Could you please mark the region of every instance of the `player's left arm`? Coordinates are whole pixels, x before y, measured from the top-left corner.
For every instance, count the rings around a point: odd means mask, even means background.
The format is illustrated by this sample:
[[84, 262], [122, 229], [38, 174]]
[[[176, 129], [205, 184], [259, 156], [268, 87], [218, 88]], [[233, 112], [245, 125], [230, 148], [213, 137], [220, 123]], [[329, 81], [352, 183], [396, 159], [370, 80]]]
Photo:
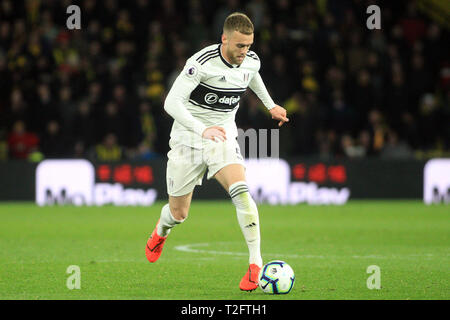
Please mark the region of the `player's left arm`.
[[271, 115], [273, 120], [279, 120], [278, 126], [281, 127], [285, 122], [289, 122], [289, 119], [287, 117], [287, 111], [282, 107], [274, 103], [268, 92], [266, 87], [258, 71], [252, 79], [249, 84], [250, 89], [254, 92], [263, 103], [269, 111]]

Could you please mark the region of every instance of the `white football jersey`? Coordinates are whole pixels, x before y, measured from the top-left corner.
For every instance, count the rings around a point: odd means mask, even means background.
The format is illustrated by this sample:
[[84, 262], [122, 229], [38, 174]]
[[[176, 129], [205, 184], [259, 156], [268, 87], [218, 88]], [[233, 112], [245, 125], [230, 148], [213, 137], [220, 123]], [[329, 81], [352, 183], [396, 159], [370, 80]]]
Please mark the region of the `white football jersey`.
[[242, 94], [250, 87], [257, 95], [268, 109], [274, 108], [275, 104], [269, 95], [259, 74], [261, 64], [257, 55], [253, 51], [248, 51], [247, 55], [240, 65], [230, 65], [221, 54], [221, 44], [215, 44], [201, 50], [188, 59], [184, 68], [175, 81], [166, 99], [164, 109], [175, 119], [171, 133], [171, 145], [180, 143], [196, 148], [203, 148], [203, 139], [201, 135], [207, 127], [216, 126], [225, 127], [227, 139], [234, 139], [238, 136], [235, 121], [235, 117]]

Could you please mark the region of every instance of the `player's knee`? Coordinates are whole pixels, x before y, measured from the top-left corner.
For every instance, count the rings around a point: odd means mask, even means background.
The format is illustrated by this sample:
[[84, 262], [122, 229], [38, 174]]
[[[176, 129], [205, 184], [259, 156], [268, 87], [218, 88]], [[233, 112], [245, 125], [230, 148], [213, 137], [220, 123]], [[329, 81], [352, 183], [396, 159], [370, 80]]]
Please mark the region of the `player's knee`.
[[185, 220], [188, 216], [189, 211], [189, 207], [177, 206], [172, 206], [171, 204], [170, 209], [171, 213], [174, 219], [181, 221]]

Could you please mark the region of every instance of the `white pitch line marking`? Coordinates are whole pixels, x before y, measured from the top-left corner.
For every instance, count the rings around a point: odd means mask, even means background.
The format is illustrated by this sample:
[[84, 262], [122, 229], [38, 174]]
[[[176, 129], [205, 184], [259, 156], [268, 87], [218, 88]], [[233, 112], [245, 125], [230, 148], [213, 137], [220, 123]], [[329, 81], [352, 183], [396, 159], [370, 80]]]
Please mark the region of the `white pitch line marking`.
[[[248, 256], [248, 253], [239, 252], [223, 251], [212, 250], [198, 249], [198, 247], [209, 247], [211, 243], [199, 243], [195, 244], [190, 244], [178, 246], [174, 247], [174, 249], [179, 251], [193, 253], [221, 255], [242, 256]], [[286, 254], [275, 254], [267, 253], [263, 255], [274, 256], [279, 256], [295, 258], [313, 258], [324, 259], [326, 256], [318, 255], [308, 255]], [[219, 244], [218, 242], [214, 244]]]
[[[349, 257], [355, 259], [407, 259], [416, 257], [431, 258], [435, 255], [432, 254], [420, 254], [398, 255], [390, 255], [386, 256], [382, 255], [351, 255], [347, 256], [337, 255], [326, 255], [328, 256], [320, 255], [285, 254], [275, 253], [264, 253], [264, 256], [274, 256], [290, 258], [320, 259], [331, 258], [345, 258]], [[248, 256], [248, 253], [227, 251], [209, 250], [208, 247], [213, 243], [198, 243], [192, 244], [180, 245], [173, 248], [179, 251], [190, 253], [219, 255], [240, 256]], [[214, 245], [221, 244], [229, 244], [229, 242], [215, 242]], [[447, 256], [440, 256], [443, 257], [445, 258]]]

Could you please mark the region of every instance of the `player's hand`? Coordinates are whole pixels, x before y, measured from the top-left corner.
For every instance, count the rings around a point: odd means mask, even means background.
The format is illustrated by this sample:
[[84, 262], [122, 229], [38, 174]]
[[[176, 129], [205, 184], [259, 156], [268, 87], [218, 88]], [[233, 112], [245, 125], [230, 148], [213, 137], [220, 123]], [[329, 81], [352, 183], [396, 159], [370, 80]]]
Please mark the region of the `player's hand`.
[[226, 132], [224, 128], [217, 126], [213, 126], [204, 130], [202, 137], [206, 139], [215, 141], [216, 142], [222, 141], [222, 142], [226, 140]]
[[279, 120], [278, 126], [281, 127], [285, 122], [289, 122], [289, 120], [287, 117], [287, 110], [282, 107], [278, 105], [275, 106], [275, 107], [269, 110], [270, 113], [272, 117], [272, 119], [277, 120]]

